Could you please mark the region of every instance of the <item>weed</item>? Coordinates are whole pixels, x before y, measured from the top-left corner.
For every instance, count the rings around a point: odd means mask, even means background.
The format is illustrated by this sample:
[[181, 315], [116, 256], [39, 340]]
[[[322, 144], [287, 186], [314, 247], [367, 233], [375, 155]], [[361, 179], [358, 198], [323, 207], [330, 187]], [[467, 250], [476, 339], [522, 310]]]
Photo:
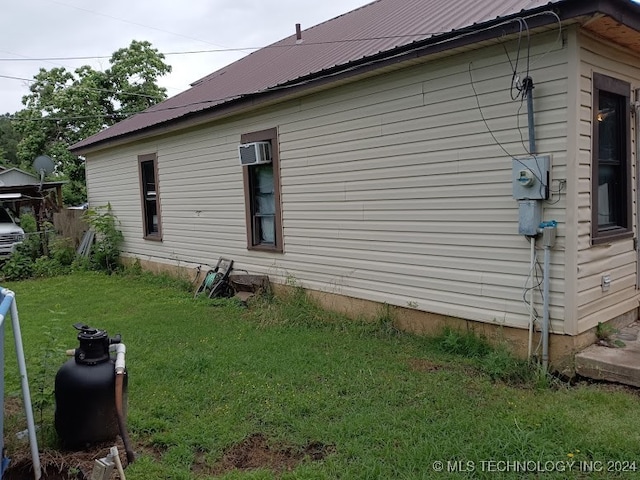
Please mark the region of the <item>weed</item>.
[[512, 385], [520, 385], [537, 383], [539, 370], [537, 365], [525, 360], [514, 357], [505, 344], [499, 344], [498, 346], [487, 353], [480, 361], [480, 369], [493, 380], [500, 380]]
[[487, 340], [483, 337], [478, 335], [471, 331], [461, 332], [451, 328], [445, 328], [441, 334], [433, 339], [440, 350], [446, 353], [463, 356], [469, 358], [474, 358], [485, 357], [492, 349]]
[[604, 346], [615, 348], [623, 348], [626, 344], [621, 340], [612, 338], [612, 336], [620, 332], [619, 330], [609, 323], [604, 323], [598, 322], [596, 329], [596, 336], [599, 341], [598, 343]]
[[619, 332], [614, 326], [609, 323], [598, 322], [596, 329], [596, 337], [600, 340], [605, 340], [605, 341], [609, 340], [612, 335], [613, 335]]
[[[39, 431], [41, 436], [46, 435], [52, 432], [50, 408], [53, 404], [54, 388], [54, 379], [61, 352], [64, 351], [64, 346], [59, 339], [60, 327], [47, 325], [42, 328], [40, 333], [46, 341], [42, 350], [37, 358], [38, 361], [32, 379], [33, 390], [32, 399], [32, 405], [39, 422]], [[40, 442], [44, 443], [44, 438], [40, 438]]]
[[381, 308], [378, 315], [373, 322], [376, 327], [376, 333], [384, 337], [390, 337], [398, 335], [400, 333], [398, 329], [395, 325], [395, 321], [393, 315], [392, 310], [390, 305], [385, 303]]
[[477, 335], [472, 331], [460, 332], [446, 327], [442, 334], [434, 338], [437, 348], [446, 353], [460, 356], [474, 360], [478, 369], [494, 381], [499, 380], [511, 385], [530, 386], [540, 389], [548, 388], [554, 384], [554, 379], [549, 373], [544, 371], [540, 365], [514, 356], [505, 342], [501, 342], [493, 347], [484, 337]]

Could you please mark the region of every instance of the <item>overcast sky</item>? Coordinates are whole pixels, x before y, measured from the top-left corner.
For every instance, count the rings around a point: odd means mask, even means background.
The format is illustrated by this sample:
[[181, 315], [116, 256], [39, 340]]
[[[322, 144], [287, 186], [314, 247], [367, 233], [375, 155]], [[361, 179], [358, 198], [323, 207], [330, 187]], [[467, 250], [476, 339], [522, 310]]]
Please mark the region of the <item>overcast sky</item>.
[[[243, 51], [223, 51], [195, 54], [167, 55], [166, 62], [172, 65], [174, 71], [160, 81], [171, 97], [188, 88], [190, 83], [250, 53], [249, 47], [262, 47], [295, 33], [295, 24], [299, 23], [305, 29], [368, 3], [371, 0], [322, 0], [318, 1], [280, 0], [113, 0], [102, 2], [79, 0], [4, 0], [0, 17], [0, 113], [13, 113], [22, 108], [21, 99], [28, 91], [28, 81], [2, 77], [4, 76], [32, 79], [40, 68], [50, 69], [59, 66], [72, 70], [87, 63], [96, 69], [108, 68], [108, 58], [115, 50], [128, 46], [132, 40], [147, 40], [162, 53], [247, 48]], [[32, 60], [52, 57], [107, 57], [79, 60]]]

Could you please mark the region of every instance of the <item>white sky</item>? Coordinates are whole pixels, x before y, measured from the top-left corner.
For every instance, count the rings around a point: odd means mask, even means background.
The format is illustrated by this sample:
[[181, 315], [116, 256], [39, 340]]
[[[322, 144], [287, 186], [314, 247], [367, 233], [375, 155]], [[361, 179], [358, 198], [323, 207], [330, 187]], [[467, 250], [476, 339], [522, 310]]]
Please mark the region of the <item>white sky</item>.
[[[110, 0], [102, 2], [79, 0], [4, 0], [0, 17], [0, 114], [12, 113], [23, 108], [20, 98], [28, 92], [28, 81], [2, 78], [6, 76], [32, 79], [40, 68], [50, 69], [61, 65], [70, 70], [87, 64], [96, 69], [107, 68], [110, 55], [117, 49], [127, 47], [132, 40], [147, 40], [162, 53], [252, 47], [262, 47], [295, 33], [295, 24], [299, 23], [305, 29], [366, 4], [371, 0]], [[173, 72], [158, 82], [173, 96], [188, 88], [190, 83], [244, 56], [253, 50], [177, 55], [167, 55], [165, 61], [173, 66]], [[79, 60], [31, 60], [45, 58], [79, 56], [108, 58]]]

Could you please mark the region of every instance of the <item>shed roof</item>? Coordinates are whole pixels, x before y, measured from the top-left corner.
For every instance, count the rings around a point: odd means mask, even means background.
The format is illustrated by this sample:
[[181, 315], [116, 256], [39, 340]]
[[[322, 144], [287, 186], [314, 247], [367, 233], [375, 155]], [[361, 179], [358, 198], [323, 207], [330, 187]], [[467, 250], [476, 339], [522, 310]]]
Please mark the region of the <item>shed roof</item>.
[[[637, 14], [640, 9], [629, 0], [495, 0], [471, 2], [467, 0], [378, 0], [303, 31], [301, 40], [297, 40], [295, 34], [254, 52], [243, 58], [193, 83], [191, 88], [92, 136], [77, 143], [70, 148], [77, 152], [86, 152], [121, 139], [225, 108], [231, 105], [253, 100], [256, 96], [290, 89], [314, 80], [405, 53], [414, 49], [467, 38], [472, 42], [472, 34], [490, 30], [493, 37], [504, 34], [508, 24], [502, 23], [515, 17], [552, 10], [563, 18], [583, 12], [588, 8], [597, 12], [614, 4], [619, 9], [635, 9]], [[569, 14], [558, 11], [560, 6], [574, 8]], [[545, 23], [552, 23], [558, 20], [551, 15], [546, 15]]]

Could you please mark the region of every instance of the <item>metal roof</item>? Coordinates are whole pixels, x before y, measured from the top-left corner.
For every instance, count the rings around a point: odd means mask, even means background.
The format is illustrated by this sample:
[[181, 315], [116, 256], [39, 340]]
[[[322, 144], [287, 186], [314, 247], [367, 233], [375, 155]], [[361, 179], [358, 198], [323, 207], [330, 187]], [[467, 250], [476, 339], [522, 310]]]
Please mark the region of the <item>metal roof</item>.
[[[404, 51], [413, 46], [425, 45], [454, 35], [459, 36], [480, 31], [491, 22], [519, 15], [523, 11], [551, 8], [560, 4], [577, 2], [569, 0], [377, 0], [362, 7], [302, 31], [301, 40], [297, 40], [295, 34], [254, 52], [243, 58], [193, 83], [191, 88], [86, 139], [72, 146], [73, 151], [87, 151], [114, 140], [147, 130], [162, 127], [200, 114], [218, 109], [243, 99], [278, 89], [285, 89], [293, 84], [318, 77], [325, 73], [340, 71], [373, 58], [382, 58]], [[548, 24], [556, 20], [549, 18]]]

